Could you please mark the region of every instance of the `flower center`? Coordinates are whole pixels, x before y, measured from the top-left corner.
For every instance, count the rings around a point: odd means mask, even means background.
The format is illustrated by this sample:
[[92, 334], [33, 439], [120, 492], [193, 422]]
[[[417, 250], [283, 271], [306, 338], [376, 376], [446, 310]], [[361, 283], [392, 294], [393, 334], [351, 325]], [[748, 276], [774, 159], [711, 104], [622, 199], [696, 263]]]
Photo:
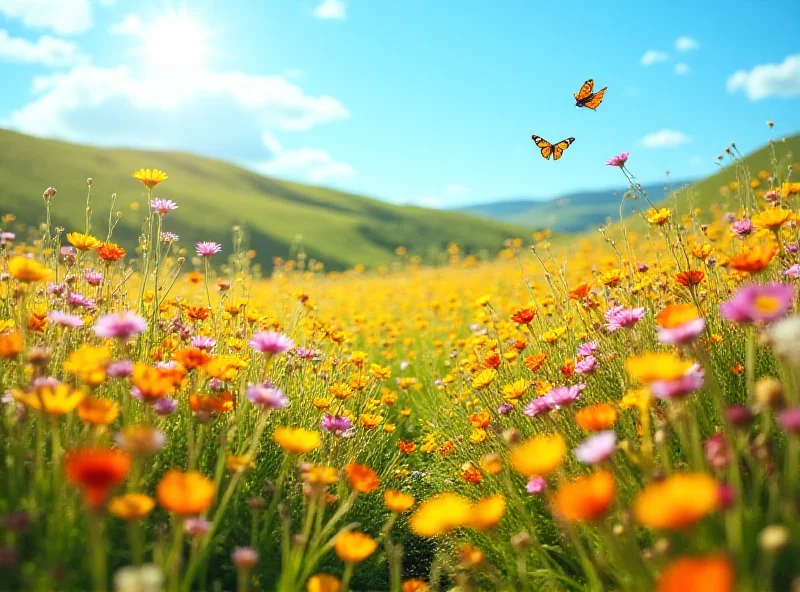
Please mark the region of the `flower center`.
[[775, 297], [769, 296], [760, 296], [755, 299], [754, 305], [757, 310], [762, 313], [772, 313], [778, 309], [778, 301]]

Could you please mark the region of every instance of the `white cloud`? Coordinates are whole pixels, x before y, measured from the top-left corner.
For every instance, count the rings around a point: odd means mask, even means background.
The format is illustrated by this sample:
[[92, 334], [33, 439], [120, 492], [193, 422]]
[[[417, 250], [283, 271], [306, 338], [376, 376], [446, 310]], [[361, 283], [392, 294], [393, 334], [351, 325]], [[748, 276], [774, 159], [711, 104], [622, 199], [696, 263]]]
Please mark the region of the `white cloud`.
[[685, 52], [695, 50], [699, 48], [699, 43], [694, 39], [690, 37], [686, 36], [681, 36], [676, 40], [675, 45], [676, 50], [680, 52]]
[[690, 73], [691, 69], [688, 64], [682, 62], [678, 63], [674, 66], [674, 73], [680, 75], [684, 75]]
[[674, 148], [691, 142], [692, 138], [682, 132], [668, 129], [663, 129], [659, 131], [649, 134], [642, 139], [642, 145], [647, 148]]
[[39, 29], [50, 29], [61, 35], [77, 34], [89, 30], [93, 25], [91, 5], [90, 0], [0, 0], [0, 14], [11, 20], [18, 20], [27, 27]]
[[654, 50], [647, 50], [640, 59], [640, 63], [645, 66], [649, 66], [658, 63], [667, 61], [669, 57], [668, 53], [662, 51]]
[[696, 155], [695, 155], [690, 158], [690, 164], [694, 166], [698, 166], [702, 164], [705, 160], [702, 156]]
[[317, 18], [324, 19], [331, 19], [342, 20], [346, 18], [346, 6], [344, 0], [323, 0], [315, 9], [314, 14]]
[[[275, 130], [304, 130], [349, 118], [349, 112], [341, 102], [331, 96], [311, 96], [296, 85], [279, 76], [250, 75], [239, 72], [195, 72], [180, 76], [156, 78], [135, 74], [127, 67], [107, 68], [83, 64], [68, 72], [34, 77], [32, 90], [35, 96], [32, 102], [12, 113], [6, 125], [25, 133], [99, 145], [182, 150], [242, 163], [262, 162], [274, 156], [281, 144], [265, 142], [265, 133]], [[342, 173], [342, 168], [325, 174]]]
[[462, 197], [468, 193], [468, 189], [466, 186], [458, 184], [450, 184], [445, 186], [443, 191], [445, 196], [452, 197]]
[[[278, 150], [275, 157], [271, 160], [261, 164], [257, 167], [259, 171], [269, 175], [300, 177], [311, 182], [318, 183], [331, 178], [350, 178], [355, 172], [353, 166], [345, 162], [337, 161], [325, 150], [316, 148], [303, 148], [283, 151], [278, 143]], [[273, 136], [270, 140], [275, 140]]]
[[110, 26], [109, 32], [113, 35], [135, 37], [143, 35], [142, 26], [143, 24], [140, 16], [133, 14], [128, 14], [119, 22]]
[[6, 30], [0, 29], [0, 61], [34, 64], [41, 64], [52, 67], [71, 65], [82, 59], [76, 45], [70, 42], [45, 35], [40, 37], [35, 43], [23, 38], [10, 36]]
[[767, 64], [757, 65], [751, 71], [738, 70], [727, 81], [727, 90], [732, 93], [740, 91], [744, 92], [749, 100], [756, 101], [770, 97], [788, 98], [800, 95], [800, 54], [788, 55], [781, 64]]

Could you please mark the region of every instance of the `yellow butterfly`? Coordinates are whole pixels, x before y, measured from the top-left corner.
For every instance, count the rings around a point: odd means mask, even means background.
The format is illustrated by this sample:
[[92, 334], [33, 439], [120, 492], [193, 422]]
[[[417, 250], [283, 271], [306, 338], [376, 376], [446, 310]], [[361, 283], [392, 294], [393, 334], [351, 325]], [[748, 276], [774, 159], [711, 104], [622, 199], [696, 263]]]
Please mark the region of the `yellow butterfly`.
[[575, 140], [575, 138], [571, 137], [554, 144], [552, 144], [537, 135], [532, 135], [532, 139], [540, 149], [544, 159], [549, 159], [552, 153], [553, 159], [554, 161], [560, 159], [563, 153]]

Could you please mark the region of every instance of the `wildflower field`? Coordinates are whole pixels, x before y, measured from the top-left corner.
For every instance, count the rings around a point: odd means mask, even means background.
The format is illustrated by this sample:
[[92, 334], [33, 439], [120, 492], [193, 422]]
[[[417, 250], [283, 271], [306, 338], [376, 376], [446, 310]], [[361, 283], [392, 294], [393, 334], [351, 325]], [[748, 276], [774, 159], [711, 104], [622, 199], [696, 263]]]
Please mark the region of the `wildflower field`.
[[[677, 198], [653, 205], [634, 179], [625, 153], [608, 161], [626, 177], [639, 212], [590, 237], [510, 236], [496, 260], [481, 260], [452, 243], [441, 266], [433, 268], [398, 244], [394, 262], [379, 269], [326, 273], [305, 259], [277, 260], [269, 275], [254, 266], [245, 228], [234, 228], [232, 240], [184, 245], [170, 229], [182, 206], [169, 199], [169, 173], [145, 168], [132, 174], [148, 207], [123, 214], [143, 219], [138, 246], [115, 243], [116, 206], [91, 194], [67, 196], [50, 187], [43, 192], [40, 228], [15, 231], [13, 211], [3, 218], [0, 316], [0, 376], [3, 393], [0, 445], [0, 590], [186, 591], [507, 590], [778, 591], [800, 587], [800, 322], [798, 308], [800, 184], [791, 179], [792, 156], [774, 143], [768, 168], [750, 171], [734, 147], [721, 160], [731, 176], [711, 208], [678, 213]], [[84, 226], [57, 229], [50, 218], [60, 208], [85, 208]]]

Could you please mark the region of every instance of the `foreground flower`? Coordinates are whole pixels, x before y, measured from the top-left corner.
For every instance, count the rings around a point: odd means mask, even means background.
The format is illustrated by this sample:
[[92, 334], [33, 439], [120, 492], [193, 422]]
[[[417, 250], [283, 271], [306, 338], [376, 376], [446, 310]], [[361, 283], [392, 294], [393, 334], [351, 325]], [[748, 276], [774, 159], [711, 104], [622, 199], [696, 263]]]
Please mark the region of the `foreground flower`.
[[613, 476], [609, 471], [600, 471], [591, 475], [577, 478], [561, 486], [554, 498], [555, 507], [559, 516], [569, 522], [585, 522], [595, 520], [604, 516], [611, 506], [615, 498], [616, 488]]
[[34, 259], [22, 256], [15, 256], [9, 260], [8, 265], [9, 272], [13, 278], [25, 283], [36, 282], [49, 278], [51, 271]]
[[355, 463], [351, 463], [346, 466], [346, 471], [351, 488], [360, 493], [368, 493], [377, 489], [380, 485], [380, 481], [374, 470], [367, 466]]
[[752, 220], [755, 227], [775, 231], [779, 230], [784, 224], [793, 218], [793, 212], [788, 209], [778, 207], [765, 210], [753, 216]]
[[377, 547], [377, 543], [373, 538], [366, 534], [358, 531], [347, 531], [338, 536], [334, 544], [335, 550], [338, 556], [346, 563], [352, 564], [361, 562], [372, 554]]
[[13, 391], [14, 398], [30, 408], [43, 412], [49, 415], [64, 415], [75, 409], [87, 395], [84, 391], [74, 389], [67, 384], [49, 384], [45, 383], [35, 387], [31, 392]]
[[300, 454], [311, 452], [319, 446], [320, 442], [320, 433], [311, 431], [301, 428], [281, 427], [277, 427], [275, 431], [274, 438], [275, 442], [289, 453]]
[[577, 424], [585, 430], [591, 432], [606, 430], [616, 422], [618, 415], [616, 408], [612, 405], [607, 403], [599, 403], [576, 411], [574, 416]]
[[421, 504], [411, 518], [409, 523], [412, 530], [419, 536], [430, 537], [449, 532], [455, 528], [466, 524], [470, 516], [471, 505], [468, 500], [456, 494], [447, 492], [440, 494]]
[[141, 169], [134, 172], [133, 177], [145, 185], [148, 189], [152, 189], [160, 183], [167, 179], [168, 175], [158, 169]]
[[622, 328], [631, 328], [645, 315], [645, 309], [641, 307], [630, 309], [626, 309], [622, 306], [615, 306], [606, 311], [604, 315], [607, 321], [606, 328], [609, 332], [614, 332]]
[[105, 338], [116, 338], [124, 341], [145, 331], [147, 327], [147, 323], [144, 318], [131, 311], [119, 313], [111, 313], [100, 316], [95, 323], [93, 330], [97, 336]]
[[68, 481], [82, 488], [86, 504], [92, 507], [98, 507], [105, 503], [110, 489], [122, 483], [129, 473], [131, 466], [131, 457], [123, 451], [100, 448], [93, 448], [87, 447], [68, 452], [65, 461], [65, 470]]
[[160, 198], [156, 198], [150, 201], [150, 206], [152, 210], [162, 216], [163, 216], [179, 207], [174, 201]]
[[307, 592], [339, 592], [341, 588], [341, 581], [336, 577], [329, 574], [315, 574], [307, 581]]
[[156, 490], [158, 500], [161, 506], [170, 512], [182, 516], [192, 516], [200, 514], [209, 508], [213, 500], [216, 489], [215, 484], [201, 473], [194, 471], [183, 472], [177, 469], [170, 469], [158, 483]]
[[650, 353], [629, 358], [625, 364], [626, 370], [635, 380], [647, 384], [657, 381], [669, 381], [676, 380], [684, 376], [693, 366], [692, 362], [685, 361], [678, 358], [673, 354], [664, 352], [665, 353]]
[[682, 397], [692, 393], [703, 387], [705, 375], [703, 369], [699, 364], [693, 364], [682, 377], [672, 380], [657, 380], [650, 383], [649, 386], [651, 393], [655, 396], [662, 399], [672, 399]]
[[614, 451], [616, 446], [616, 436], [615, 431], [603, 431], [591, 436], [584, 441], [575, 449], [574, 454], [577, 460], [583, 463], [590, 464], [598, 464], [608, 459]]
[[771, 322], [785, 315], [792, 307], [794, 296], [794, 287], [788, 284], [778, 283], [754, 284], [741, 287], [732, 298], [720, 305], [720, 314], [728, 320], [738, 323]]
[[702, 332], [705, 327], [705, 320], [700, 316], [696, 306], [689, 304], [674, 304], [664, 308], [656, 316], [658, 340], [662, 343], [683, 345], [693, 342]]
[[655, 588], [655, 592], [733, 592], [735, 588], [735, 572], [732, 564], [726, 557], [719, 555], [713, 555], [704, 558], [694, 557], [682, 557], [672, 562], [663, 570]]
[[196, 245], [196, 252], [198, 256], [203, 257], [209, 257], [221, 251], [223, 247], [219, 244], [214, 242], [198, 242]]
[[66, 239], [77, 249], [80, 251], [84, 251], [95, 250], [101, 246], [103, 242], [91, 235], [75, 232], [66, 235]]
[[249, 343], [250, 347], [256, 351], [270, 355], [279, 355], [287, 352], [294, 347], [294, 341], [289, 337], [282, 333], [261, 331], [253, 334]]
[[117, 261], [125, 257], [126, 253], [125, 249], [114, 243], [105, 242], [97, 250], [97, 254], [100, 259], [109, 263]]
[[474, 504], [471, 509], [471, 513], [467, 524], [476, 531], [487, 531], [495, 528], [505, 514], [506, 508], [506, 501], [504, 496], [500, 494], [495, 494]]
[[147, 495], [139, 493], [128, 493], [111, 499], [108, 504], [109, 513], [119, 518], [126, 520], [131, 520], [141, 518], [145, 516], [151, 512], [155, 505], [155, 501]]
[[413, 496], [397, 490], [387, 489], [384, 494], [384, 503], [389, 510], [396, 513], [403, 513], [412, 507], [415, 502], [415, 498]]
[[251, 403], [264, 409], [277, 410], [285, 408], [289, 404], [289, 400], [280, 389], [273, 387], [268, 387], [261, 385], [250, 385], [246, 392], [246, 397]]
[[765, 269], [772, 260], [778, 249], [778, 247], [774, 242], [767, 245], [760, 245], [754, 248], [745, 249], [738, 255], [731, 258], [728, 262], [728, 268], [741, 272], [756, 273]]
[[663, 480], [651, 483], [636, 497], [633, 509], [637, 522], [649, 527], [659, 529], [681, 529], [691, 526], [712, 512], [717, 508], [719, 487], [717, 482], [710, 476], [704, 473], [676, 473]]
[[624, 167], [629, 157], [629, 152], [623, 152], [607, 160], [605, 164], [608, 166]]
[[526, 477], [541, 476], [546, 476], [558, 469], [562, 464], [566, 451], [566, 443], [560, 433], [547, 436], [538, 436], [513, 448], [511, 454], [512, 466], [519, 473]]

